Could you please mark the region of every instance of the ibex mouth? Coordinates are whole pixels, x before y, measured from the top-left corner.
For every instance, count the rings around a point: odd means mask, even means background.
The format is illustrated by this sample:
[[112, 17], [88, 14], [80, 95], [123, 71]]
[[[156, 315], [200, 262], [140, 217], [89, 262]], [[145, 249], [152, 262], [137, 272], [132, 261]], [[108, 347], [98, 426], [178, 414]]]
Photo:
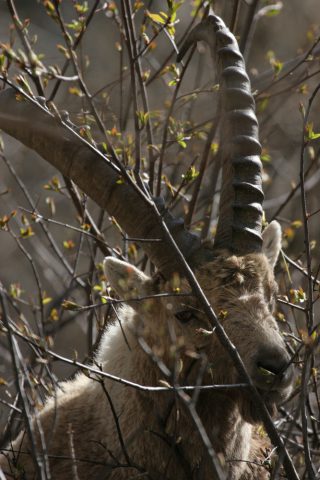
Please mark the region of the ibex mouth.
[[[293, 376], [293, 370], [290, 365], [284, 370], [277, 373], [273, 372], [265, 368], [259, 377], [254, 376], [253, 381], [257, 390], [261, 396], [272, 418], [276, 415], [278, 406], [287, 400], [292, 390]], [[260, 415], [255, 403], [252, 399], [250, 393], [246, 393], [244, 397], [244, 401], [242, 414], [245, 420], [253, 424], [261, 421]]]

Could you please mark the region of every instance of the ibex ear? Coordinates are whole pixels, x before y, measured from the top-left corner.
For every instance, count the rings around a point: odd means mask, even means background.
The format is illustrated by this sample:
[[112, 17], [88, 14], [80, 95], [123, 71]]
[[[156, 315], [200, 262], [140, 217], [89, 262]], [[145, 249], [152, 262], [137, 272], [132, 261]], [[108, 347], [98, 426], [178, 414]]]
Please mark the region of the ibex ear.
[[114, 289], [121, 299], [132, 299], [142, 297], [148, 293], [148, 287], [150, 284], [150, 278], [135, 267], [130, 264], [112, 257], [106, 257], [103, 264], [106, 277], [113, 289]]
[[263, 242], [262, 251], [267, 257], [272, 268], [274, 268], [278, 258], [281, 248], [281, 244], [282, 236], [280, 224], [276, 221], [272, 221], [265, 229], [262, 234]]

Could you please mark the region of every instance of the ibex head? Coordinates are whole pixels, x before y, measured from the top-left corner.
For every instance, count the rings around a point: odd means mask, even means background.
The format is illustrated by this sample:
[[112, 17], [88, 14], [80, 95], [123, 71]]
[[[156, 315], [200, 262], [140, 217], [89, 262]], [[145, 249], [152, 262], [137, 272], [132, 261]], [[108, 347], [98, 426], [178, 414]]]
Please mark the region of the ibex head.
[[[285, 400], [290, 395], [293, 372], [285, 345], [273, 315], [277, 285], [274, 279], [273, 270], [280, 250], [281, 236], [280, 226], [273, 221], [266, 229], [263, 235], [263, 252], [237, 256], [223, 250], [210, 262], [197, 268], [197, 277], [208, 299], [220, 318], [222, 324], [230, 339], [237, 349], [255, 385], [264, 397], [269, 410], [273, 413], [275, 405]], [[111, 285], [120, 297], [127, 300], [134, 299], [129, 305], [137, 312], [133, 333], [142, 337], [157, 356], [173, 371], [179, 360], [180, 384], [189, 384], [195, 381], [199, 372], [199, 363], [196, 358], [207, 364], [202, 383], [232, 384], [240, 380], [230, 358], [219, 342], [209, 321], [194, 296], [173, 296], [177, 291], [181, 293], [189, 291], [188, 284], [183, 279], [177, 290], [177, 284], [152, 279], [129, 264], [109, 257], [105, 261], [106, 274]], [[259, 420], [248, 395], [243, 391], [236, 394], [243, 417], [251, 423]], [[151, 297], [162, 292], [168, 292], [168, 297]], [[159, 378], [163, 378], [163, 374], [159, 371]]]

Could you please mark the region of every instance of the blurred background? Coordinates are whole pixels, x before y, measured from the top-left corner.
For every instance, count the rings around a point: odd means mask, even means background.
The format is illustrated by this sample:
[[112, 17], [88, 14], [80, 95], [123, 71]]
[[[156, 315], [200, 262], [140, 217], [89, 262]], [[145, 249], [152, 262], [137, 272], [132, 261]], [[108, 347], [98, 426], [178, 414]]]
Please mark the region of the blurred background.
[[[300, 185], [301, 161], [304, 167], [310, 250], [313, 276], [315, 325], [319, 323], [320, 160], [317, 135], [320, 131], [319, 98], [313, 95], [320, 79], [320, 13], [318, 1], [221, 0], [210, 2], [215, 11], [235, 33], [245, 58], [256, 101], [263, 152], [265, 215], [267, 222], [276, 217], [282, 224], [284, 253], [277, 268], [280, 291], [277, 318], [282, 325], [292, 352], [308, 335], [304, 308], [308, 283], [305, 234]], [[107, 286], [101, 270], [101, 262], [104, 255], [95, 239], [87, 235], [82, 226], [92, 218], [106, 243], [132, 262], [151, 270], [138, 245], [125, 239], [113, 221], [80, 192], [74, 197], [75, 190], [58, 172], [31, 150], [2, 133], [3, 146], [0, 153], [0, 279], [8, 294], [11, 315], [22, 334], [31, 331], [39, 336], [39, 323], [51, 349], [67, 358], [90, 359], [104, 324], [113, 312], [102, 302]], [[218, 90], [209, 52], [204, 45], [198, 45], [186, 69], [176, 62], [176, 51], [190, 26], [197, 23], [208, 7], [207, 2], [182, 1], [173, 23], [166, 26], [170, 1], [132, 2], [143, 85], [148, 99], [148, 118], [138, 118], [141, 123], [143, 181], [150, 182], [150, 163], [155, 160], [154, 194], [161, 193], [172, 212], [185, 218], [187, 225], [204, 238], [213, 237], [215, 230], [220, 189]], [[61, 73], [69, 56], [65, 35], [52, 13], [51, 2], [32, 0], [2, 1], [0, 5], [0, 62], [2, 74], [37, 96], [45, 96], [57, 112], [68, 111], [70, 119], [91, 142], [103, 142], [103, 138], [76, 78], [72, 63]], [[134, 106], [130, 72], [130, 61], [122, 33], [121, 2], [77, 2], [70, 0], [61, 2], [61, 10], [69, 41], [74, 42], [81, 38], [77, 47], [77, 61], [84, 81], [115, 148], [128, 169], [134, 166], [135, 138]], [[5, 334], [0, 333], [0, 415], [0, 423], [7, 434], [11, 409], [5, 403], [13, 404], [17, 401], [10, 355]], [[22, 340], [21, 348], [41, 401], [49, 388], [46, 384], [49, 370], [54, 379], [67, 378], [76, 371], [72, 366], [52, 360], [46, 365], [39, 365], [34, 351]], [[42, 78], [42, 93], [30, 74], [30, 62], [22, 39], [13, 24], [12, 11], [14, 5], [32, 51], [37, 57], [34, 73]], [[309, 397], [315, 419], [320, 420], [317, 397], [318, 359], [314, 354]], [[82, 305], [99, 305], [84, 312], [74, 310], [66, 301]], [[153, 144], [151, 148], [146, 125], [149, 120], [153, 126]], [[303, 127], [303, 118], [311, 98], [312, 102], [305, 131]], [[9, 427], [16, 430], [19, 415], [15, 415]], [[158, 163], [162, 154], [164, 159], [161, 173]], [[41, 295], [43, 306], [42, 313], [39, 301]], [[201, 168], [205, 165], [204, 174], [201, 178]]]

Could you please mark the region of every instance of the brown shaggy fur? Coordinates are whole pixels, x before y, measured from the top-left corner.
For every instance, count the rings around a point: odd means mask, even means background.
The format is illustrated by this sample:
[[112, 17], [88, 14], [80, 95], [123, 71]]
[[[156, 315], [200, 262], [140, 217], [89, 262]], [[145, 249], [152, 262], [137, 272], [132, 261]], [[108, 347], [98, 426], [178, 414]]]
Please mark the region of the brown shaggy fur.
[[[186, 406], [174, 392], [145, 392], [108, 380], [103, 383], [96, 378], [79, 373], [73, 381], [62, 382], [55, 398], [49, 399], [38, 415], [43, 430], [51, 475], [54, 480], [80, 479], [114, 480], [139, 478], [139, 473], [148, 472], [140, 477], [155, 480], [172, 480], [213, 479], [212, 465]], [[193, 297], [170, 296], [131, 303], [119, 312], [123, 333], [118, 324], [112, 326], [105, 333], [95, 362], [105, 371], [142, 385], [157, 386], [163, 380], [172, 381], [165, 376], [167, 368], [175, 372], [176, 382], [192, 385], [202, 376], [202, 384], [228, 384], [238, 382], [238, 376], [232, 362], [220, 344], [210, 324]], [[221, 251], [214, 261], [200, 268], [197, 277], [214, 309], [218, 313], [231, 341], [235, 344], [249, 373], [254, 377], [256, 372], [255, 357], [262, 350], [278, 351], [280, 356], [286, 358], [285, 346], [272, 313], [276, 288], [272, 272], [280, 247], [279, 226], [271, 224], [264, 240], [265, 253], [238, 257]], [[197, 409], [215, 450], [227, 470], [227, 480], [265, 480], [270, 476], [262, 464], [269, 444], [256, 430], [257, 415], [248, 395], [242, 390], [230, 390], [207, 391], [200, 394], [197, 401]], [[176, 282], [160, 286], [133, 267], [116, 260], [106, 260], [106, 272], [111, 284], [120, 297], [128, 299], [162, 291], [168, 292], [177, 287]], [[12, 444], [12, 454], [3, 456], [0, 464], [9, 478], [35, 478], [29, 443], [26, 433], [22, 433]], [[286, 398], [290, 392], [290, 382], [280, 384], [266, 395], [266, 403], [272, 411], [274, 404]], [[192, 308], [194, 314], [184, 325], [175, 316], [176, 312]], [[190, 290], [183, 281], [179, 286], [181, 292]], [[124, 452], [119, 434], [119, 428], [125, 445]], [[152, 348], [153, 358], [146, 352], [146, 348]], [[18, 476], [23, 470], [26, 477]], [[111, 404], [115, 410], [117, 419], [112, 411]]]

